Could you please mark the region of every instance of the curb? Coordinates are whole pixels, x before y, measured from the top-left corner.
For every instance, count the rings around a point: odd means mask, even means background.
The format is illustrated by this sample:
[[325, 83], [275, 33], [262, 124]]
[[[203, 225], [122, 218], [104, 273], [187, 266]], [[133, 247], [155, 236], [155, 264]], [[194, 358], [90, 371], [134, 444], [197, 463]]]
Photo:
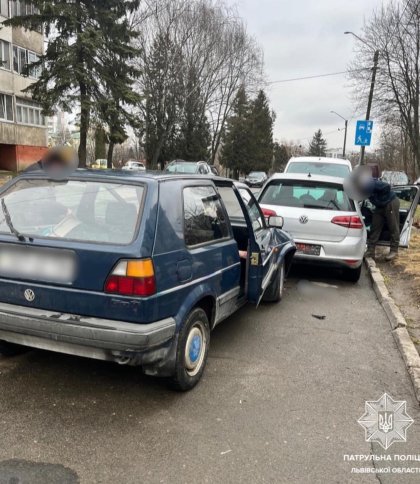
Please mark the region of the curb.
[[393, 336], [405, 363], [406, 367], [411, 379], [418, 402], [420, 403], [420, 356], [407, 330], [407, 323], [403, 315], [392, 298], [385, 284], [384, 279], [380, 270], [373, 259], [369, 258], [365, 260], [365, 265], [370, 275], [372, 282], [374, 291], [386, 314], [390, 323]]

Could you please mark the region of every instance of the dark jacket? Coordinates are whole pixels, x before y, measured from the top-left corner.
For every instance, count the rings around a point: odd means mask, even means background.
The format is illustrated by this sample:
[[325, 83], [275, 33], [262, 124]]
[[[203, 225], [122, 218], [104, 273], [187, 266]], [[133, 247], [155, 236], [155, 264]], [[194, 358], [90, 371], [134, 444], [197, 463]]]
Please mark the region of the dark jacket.
[[379, 180], [372, 179], [369, 185], [368, 193], [370, 193], [369, 198], [370, 202], [378, 208], [383, 208], [396, 198], [396, 194], [391, 190], [391, 186], [387, 183]]

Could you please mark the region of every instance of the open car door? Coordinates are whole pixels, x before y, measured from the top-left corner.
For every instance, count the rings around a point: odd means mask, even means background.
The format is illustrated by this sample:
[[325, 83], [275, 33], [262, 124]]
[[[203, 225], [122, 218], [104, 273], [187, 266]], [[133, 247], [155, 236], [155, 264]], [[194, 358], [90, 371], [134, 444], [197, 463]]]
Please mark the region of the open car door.
[[[404, 186], [395, 186], [391, 188], [396, 194], [400, 201], [400, 247], [407, 248], [409, 245], [413, 222], [416, 217], [420, 218], [420, 209], [419, 205], [420, 193], [420, 186], [414, 185], [408, 185]], [[372, 220], [372, 213], [375, 207], [367, 200], [362, 203], [361, 208], [368, 234], [370, 231]], [[390, 245], [390, 234], [386, 222], [379, 241], [379, 245]]]
[[293, 244], [287, 236], [282, 237], [279, 230], [267, 226], [262, 212], [252, 192], [242, 184], [235, 186], [232, 182], [218, 179], [215, 183], [227, 210], [234, 235], [239, 250], [248, 252], [246, 260], [242, 259], [241, 280], [242, 291], [248, 301], [258, 305], [279, 267], [279, 262], [283, 256], [283, 252], [293, 249]]

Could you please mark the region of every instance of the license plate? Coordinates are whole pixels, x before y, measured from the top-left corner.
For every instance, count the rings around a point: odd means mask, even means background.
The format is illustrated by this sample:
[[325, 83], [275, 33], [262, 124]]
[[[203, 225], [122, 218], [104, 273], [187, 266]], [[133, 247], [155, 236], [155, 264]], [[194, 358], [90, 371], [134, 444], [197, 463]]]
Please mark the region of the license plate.
[[297, 253], [299, 253], [309, 255], [319, 256], [321, 251], [321, 246], [319, 245], [308, 244], [300, 243], [296, 243]]
[[48, 282], [69, 283], [73, 282], [75, 275], [75, 255], [72, 251], [64, 250], [45, 249], [26, 247], [22, 247], [0, 246], [0, 277], [5, 277], [36, 280]]

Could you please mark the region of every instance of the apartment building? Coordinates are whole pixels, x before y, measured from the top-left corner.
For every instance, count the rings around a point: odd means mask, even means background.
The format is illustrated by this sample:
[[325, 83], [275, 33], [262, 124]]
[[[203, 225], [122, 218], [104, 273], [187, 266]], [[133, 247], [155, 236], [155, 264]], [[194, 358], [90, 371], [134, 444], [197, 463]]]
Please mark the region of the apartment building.
[[[39, 55], [42, 55], [44, 47], [44, 38], [41, 32], [3, 26], [0, 30], [0, 170], [20, 171], [30, 164], [40, 159], [45, 151], [47, 144], [47, 131], [46, 121], [41, 112], [40, 106], [32, 100], [30, 95], [22, 91], [40, 76], [40, 69], [32, 68], [28, 70], [27, 65], [37, 60]], [[7, 18], [18, 15], [34, 13], [34, 7], [30, 2], [17, 0], [0, 0], [0, 24]]]

